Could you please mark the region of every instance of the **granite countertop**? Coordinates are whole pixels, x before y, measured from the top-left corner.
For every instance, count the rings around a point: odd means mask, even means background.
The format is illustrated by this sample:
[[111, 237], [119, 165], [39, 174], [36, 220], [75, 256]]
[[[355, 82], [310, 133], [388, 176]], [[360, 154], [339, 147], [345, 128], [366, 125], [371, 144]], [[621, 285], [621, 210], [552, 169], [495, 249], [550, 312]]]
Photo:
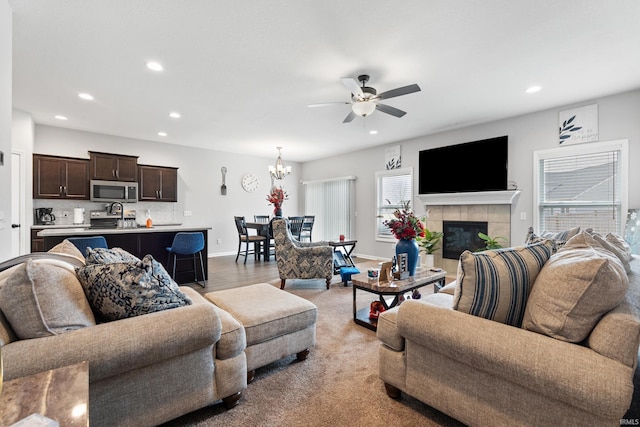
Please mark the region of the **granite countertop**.
[[207, 227], [183, 226], [180, 224], [157, 224], [150, 228], [143, 227], [131, 228], [96, 228], [77, 226], [70, 228], [46, 228], [36, 234], [40, 237], [56, 236], [83, 235], [110, 234], [127, 234], [146, 233], [199, 231], [212, 229], [212, 227]]

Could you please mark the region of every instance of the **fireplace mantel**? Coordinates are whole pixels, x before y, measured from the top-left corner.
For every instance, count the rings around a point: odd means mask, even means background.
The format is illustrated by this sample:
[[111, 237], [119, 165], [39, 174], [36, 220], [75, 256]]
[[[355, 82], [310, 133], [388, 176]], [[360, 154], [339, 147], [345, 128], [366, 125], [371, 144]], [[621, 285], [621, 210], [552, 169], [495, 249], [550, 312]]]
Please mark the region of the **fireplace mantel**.
[[415, 196], [421, 200], [425, 206], [434, 205], [464, 205], [487, 204], [511, 205], [517, 201], [520, 194], [520, 190], [509, 190], [505, 191], [472, 192], [464, 193], [452, 193], [430, 194], [424, 194]]

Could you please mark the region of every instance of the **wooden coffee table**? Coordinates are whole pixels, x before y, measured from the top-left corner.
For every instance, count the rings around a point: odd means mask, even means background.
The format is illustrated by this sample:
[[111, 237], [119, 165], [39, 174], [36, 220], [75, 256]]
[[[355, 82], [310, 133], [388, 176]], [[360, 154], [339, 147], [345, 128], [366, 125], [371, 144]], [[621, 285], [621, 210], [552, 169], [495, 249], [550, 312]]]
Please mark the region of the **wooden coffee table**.
[[[443, 270], [435, 271], [425, 268], [416, 271], [415, 275], [403, 280], [380, 281], [377, 279], [369, 279], [366, 273], [357, 274], [352, 276], [353, 292], [353, 310], [354, 322], [376, 332], [377, 328], [377, 319], [369, 319], [369, 307], [357, 311], [356, 302], [356, 293], [357, 289], [378, 295], [380, 300], [386, 309], [394, 308], [400, 301], [400, 297], [406, 293], [431, 284], [435, 284], [437, 290], [445, 285], [445, 277], [447, 273]], [[390, 304], [385, 297], [385, 296], [394, 296]]]

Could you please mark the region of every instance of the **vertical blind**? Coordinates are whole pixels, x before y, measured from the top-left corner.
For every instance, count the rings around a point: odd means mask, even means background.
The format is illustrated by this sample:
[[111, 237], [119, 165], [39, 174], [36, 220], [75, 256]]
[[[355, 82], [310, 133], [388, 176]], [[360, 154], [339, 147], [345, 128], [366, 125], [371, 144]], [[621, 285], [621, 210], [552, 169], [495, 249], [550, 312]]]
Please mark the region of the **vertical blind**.
[[578, 226], [584, 229], [591, 228], [597, 233], [604, 234], [611, 232], [621, 234], [623, 211], [622, 210], [625, 185], [622, 181], [623, 173], [622, 149], [613, 148], [606, 151], [583, 152], [566, 156], [554, 156], [540, 159], [538, 165], [538, 212], [541, 231], [562, 231]]
[[410, 209], [411, 207], [413, 181], [411, 168], [406, 168], [380, 172], [376, 173], [377, 179], [377, 227], [376, 238], [386, 240], [396, 240], [389, 229], [382, 223], [393, 217], [393, 212], [397, 209], [402, 209], [406, 204]]
[[315, 220], [313, 228], [313, 240], [337, 240], [342, 233], [349, 238], [353, 238], [355, 233], [353, 226], [353, 213], [354, 209], [353, 196], [353, 183], [356, 177], [346, 177], [329, 180], [313, 181], [304, 182], [305, 188], [305, 215], [315, 215]]

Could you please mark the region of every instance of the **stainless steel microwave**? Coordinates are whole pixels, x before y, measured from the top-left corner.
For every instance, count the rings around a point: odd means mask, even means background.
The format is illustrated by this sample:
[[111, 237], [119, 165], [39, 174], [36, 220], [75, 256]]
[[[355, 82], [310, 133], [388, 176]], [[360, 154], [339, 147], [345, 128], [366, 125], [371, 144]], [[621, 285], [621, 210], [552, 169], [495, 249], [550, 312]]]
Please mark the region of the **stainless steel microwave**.
[[100, 180], [90, 180], [90, 200], [94, 202], [112, 202], [116, 201], [120, 202], [133, 203], [138, 201], [138, 183], [134, 182], [106, 181]]

